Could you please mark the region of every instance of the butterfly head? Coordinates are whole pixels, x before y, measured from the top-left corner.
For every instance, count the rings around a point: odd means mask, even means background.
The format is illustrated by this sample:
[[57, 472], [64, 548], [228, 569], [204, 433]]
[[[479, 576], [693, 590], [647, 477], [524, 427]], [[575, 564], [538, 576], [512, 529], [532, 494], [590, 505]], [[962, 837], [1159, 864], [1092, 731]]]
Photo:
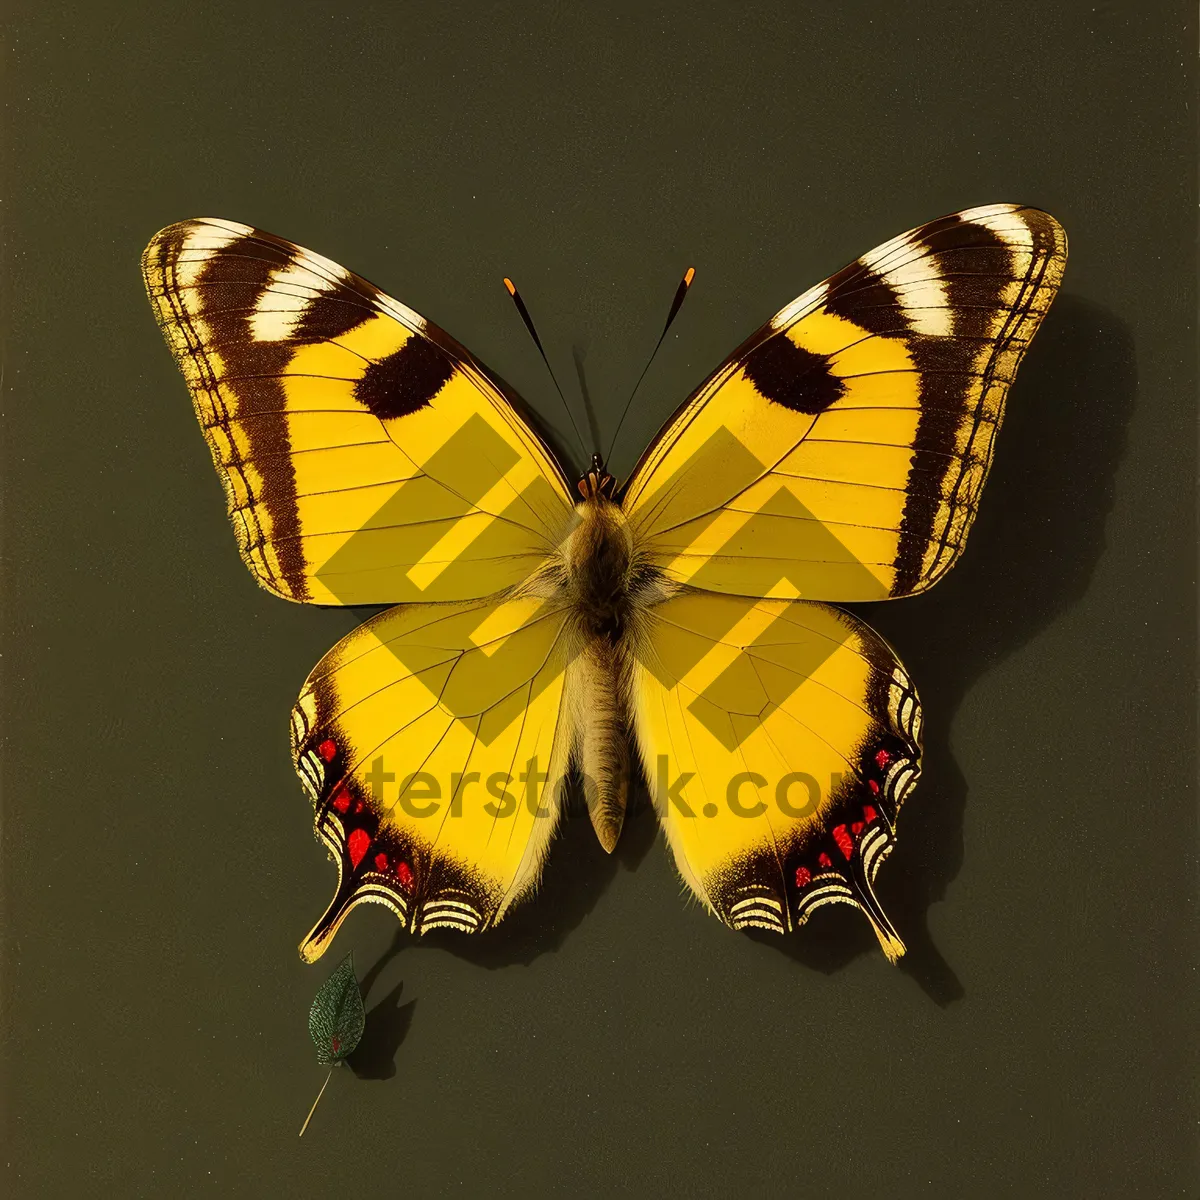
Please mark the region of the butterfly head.
[[616, 481], [606, 470], [600, 454], [593, 454], [590, 469], [579, 480], [577, 486], [580, 494], [584, 500], [594, 500], [598, 498], [612, 499]]

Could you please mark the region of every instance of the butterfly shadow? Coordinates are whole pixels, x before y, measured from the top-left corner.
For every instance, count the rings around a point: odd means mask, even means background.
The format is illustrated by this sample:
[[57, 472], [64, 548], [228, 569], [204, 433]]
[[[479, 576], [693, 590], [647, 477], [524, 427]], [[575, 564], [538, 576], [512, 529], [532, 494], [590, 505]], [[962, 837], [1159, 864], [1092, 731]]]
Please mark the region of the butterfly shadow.
[[[432, 931], [421, 939], [422, 945], [437, 946], [473, 964], [491, 969], [520, 964], [527, 965], [541, 954], [556, 950], [592, 909], [603, 890], [621, 870], [635, 870], [655, 838], [657, 826], [647, 795], [632, 790], [624, 831], [612, 855], [603, 854], [580, 796], [574, 794], [569, 798], [536, 896], [513, 911], [499, 926], [478, 937], [467, 937], [448, 931]], [[396, 1075], [396, 1057], [412, 1023], [416, 1000], [400, 1005], [403, 983], [398, 984], [367, 1012], [363, 1037], [347, 1062], [359, 1080], [387, 1080]], [[359, 984], [365, 999], [390, 963], [414, 943], [411, 934], [397, 929], [389, 945], [364, 974]]]
[[[364, 1031], [357, 1047], [346, 1059], [357, 1078], [364, 1080], [384, 1080], [392, 1078], [396, 1073], [395, 1057], [410, 1028], [416, 1004], [416, 1000], [400, 1005], [403, 983], [399, 983], [377, 1003], [367, 1011]], [[360, 991], [366, 999], [388, 963], [397, 956], [406, 942], [398, 934], [388, 949], [366, 972], [360, 982]]]
[[[876, 882], [880, 900], [909, 947], [899, 966], [943, 1007], [965, 995], [960, 982], [931, 939], [926, 915], [958, 874], [964, 859], [963, 819], [970, 786], [951, 754], [950, 733], [956, 711], [976, 680], [1036, 636], [1083, 597], [1105, 546], [1104, 523], [1113, 503], [1116, 470], [1124, 453], [1127, 424], [1137, 396], [1135, 348], [1127, 326], [1111, 313], [1078, 297], [1059, 295], [1027, 356], [1009, 402], [993, 465], [967, 548], [959, 564], [931, 592], [902, 602], [859, 607], [855, 611], [893, 644], [917, 686], [924, 710], [923, 779], [900, 818], [897, 848]], [[759, 939], [813, 969], [831, 974], [864, 952], [879, 952], [867, 922], [849, 907], [832, 904], [816, 913], [803, 931], [786, 939], [765, 934]]]
[[[963, 819], [969, 787], [950, 750], [950, 730], [958, 707], [977, 679], [1044, 629], [1082, 597], [1104, 548], [1104, 528], [1137, 388], [1133, 342], [1126, 326], [1107, 311], [1077, 297], [1059, 295], [1022, 367], [968, 549], [955, 569], [929, 593], [899, 603], [862, 606], [855, 611], [894, 645], [916, 682], [924, 707], [924, 778], [901, 816], [898, 846], [876, 882], [880, 900], [909, 946], [899, 966], [943, 1007], [963, 997], [962, 984], [930, 938], [927, 913], [957, 875], [963, 863]], [[478, 939], [435, 930], [421, 940], [490, 970], [531, 961], [561, 946], [620, 872], [636, 870], [657, 836], [657, 823], [642, 779], [633, 780], [624, 831], [612, 856], [601, 851], [577, 787], [570, 795], [536, 894]], [[821, 909], [802, 930], [788, 938], [750, 931], [749, 936], [813, 970], [833, 974], [864, 953], [878, 953], [877, 943], [861, 914], [834, 904]], [[401, 933], [366, 977], [381, 970], [412, 939]], [[392, 1024], [408, 1026], [393, 1013]]]
[[631, 786], [624, 827], [613, 854], [604, 853], [589, 819], [581, 788], [573, 783], [536, 892], [521, 903], [499, 925], [480, 937], [457, 937], [450, 931], [433, 931], [425, 939], [474, 964], [492, 969], [518, 964], [527, 965], [542, 954], [556, 950], [593, 909], [601, 895], [621, 872], [636, 870], [656, 837], [657, 825], [644, 785], [639, 781]]
[[[639, 779], [631, 784], [623, 831], [613, 854], [605, 854], [594, 832], [577, 780], [571, 785], [537, 891], [514, 908], [499, 925], [478, 936], [464, 936], [450, 930], [434, 930], [420, 938], [421, 947], [437, 947], [475, 965], [490, 969], [529, 964], [542, 954], [555, 951], [592, 910], [608, 885], [622, 872], [636, 870], [657, 836], [657, 823], [644, 784]], [[363, 991], [404, 948], [414, 945], [411, 935], [399, 930], [386, 950], [364, 976]]]

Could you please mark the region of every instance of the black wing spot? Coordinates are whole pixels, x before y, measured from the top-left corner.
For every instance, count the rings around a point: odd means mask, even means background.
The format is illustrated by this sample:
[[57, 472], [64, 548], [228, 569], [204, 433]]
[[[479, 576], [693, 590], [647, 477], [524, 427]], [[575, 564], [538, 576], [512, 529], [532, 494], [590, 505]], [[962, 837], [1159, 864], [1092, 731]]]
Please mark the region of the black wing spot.
[[777, 333], [749, 354], [744, 365], [745, 373], [760, 394], [767, 399], [793, 411], [814, 415], [821, 413], [845, 394], [846, 386], [834, 372], [828, 358], [798, 346], [784, 333]]
[[344, 336], [374, 316], [373, 311], [357, 298], [349, 298], [340, 294], [320, 294], [306, 308], [291, 338], [297, 342], [312, 344]]
[[865, 331], [882, 336], [901, 336], [911, 332], [911, 325], [896, 292], [879, 273], [859, 260], [859, 270], [853, 273], [841, 288], [831, 290], [825, 306], [826, 311], [851, 322]]
[[370, 365], [354, 386], [355, 397], [374, 415], [382, 420], [405, 416], [427, 406], [455, 372], [455, 365], [445, 354], [422, 336], [413, 334], [397, 351]]

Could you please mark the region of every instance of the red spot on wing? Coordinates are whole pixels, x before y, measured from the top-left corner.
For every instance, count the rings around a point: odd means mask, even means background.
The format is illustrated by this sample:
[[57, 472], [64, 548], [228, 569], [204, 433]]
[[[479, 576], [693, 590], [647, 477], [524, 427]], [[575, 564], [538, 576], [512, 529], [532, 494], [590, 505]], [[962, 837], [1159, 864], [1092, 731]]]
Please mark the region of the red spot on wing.
[[878, 782], [872, 779], [867, 781], [871, 790], [874, 794], [878, 794], [880, 791], [880, 786]]
[[357, 828], [351, 832], [348, 839], [347, 848], [352, 867], [357, 868], [367, 852], [371, 840], [369, 834], [363, 828]]
[[888, 750], [882, 748], [875, 754], [875, 762], [881, 769], [886, 767], [891, 760], [891, 756]]
[[386, 854], [381, 852], [376, 855], [374, 860], [375, 866], [378, 871], [386, 871], [388, 867], [388, 859]]
[[335, 1036], [331, 1036], [331, 1046], [332, 1050], [335, 1054], [339, 1052], [341, 1043], [339, 1038]]
[[413, 873], [408, 863], [404, 861], [399, 861], [396, 867], [396, 873], [400, 883], [407, 891], [413, 883]]
[[326, 739], [321, 742], [317, 748], [317, 751], [322, 760], [329, 764], [336, 756], [337, 752], [337, 744], [331, 739]]
[[878, 815], [874, 806], [868, 804], [863, 807], [863, 814], [865, 822], [869, 824], [875, 821]]
[[807, 867], [802, 866], [796, 869], [795, 878], [796, 886], [801, 889], [807, 887], [812, 878], [811, 873]]
[[827, 868], [832, 866], [832, 861], [827, 853], [821, 852], [818, 857], [818, 862], [820, 866]]
[[854, 836], [860, 835], [865, 826], [863, 821], [853, 822], [850, 828], [851, 832]]
[[347, 813], [350, 807], [351, 799], [347, 791], [339, 785], [332, 798], [332, 806], [340, 813]]
[[848, 860], [852, 857], [854, 846], [853, 840], [848, 832], [845, 823], [835, 827], [832, 831], [832, 836], [843, 856]]

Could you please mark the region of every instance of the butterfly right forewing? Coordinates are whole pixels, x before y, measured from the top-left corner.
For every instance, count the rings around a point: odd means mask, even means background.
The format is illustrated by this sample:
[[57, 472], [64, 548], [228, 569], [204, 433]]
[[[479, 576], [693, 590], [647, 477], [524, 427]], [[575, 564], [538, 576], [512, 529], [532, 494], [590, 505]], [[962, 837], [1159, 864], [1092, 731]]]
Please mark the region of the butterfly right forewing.
[[839, 601], [874, 600], [922, 592], [944, 574], [959, 556], [978, 505], [1014, 372], [1057, 291], [1067, 255], [1063, 228], [1044, 211], [1013, 205], [992, 205], [942, 218], [885, 243], [789, 304], [730, 357], [678, 411], [634, 470], [623, 503], [645, 552], [672, 580], [711, 591], [751, 596], [784, 595]]

